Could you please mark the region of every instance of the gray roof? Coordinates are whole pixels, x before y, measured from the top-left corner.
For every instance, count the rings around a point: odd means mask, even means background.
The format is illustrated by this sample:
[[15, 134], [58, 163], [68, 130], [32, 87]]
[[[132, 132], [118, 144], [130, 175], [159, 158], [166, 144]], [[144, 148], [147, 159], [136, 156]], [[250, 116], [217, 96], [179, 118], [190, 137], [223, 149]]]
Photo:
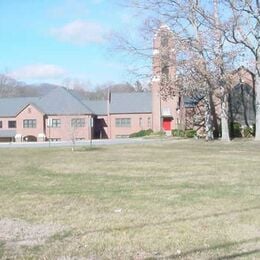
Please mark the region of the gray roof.
[[184, 96], [183, 101], [184, 99], [184, 104], [185, 108], [194, 108], [203, 97], [201, 96], [196, 97]]
[[40, 99], [39, 98], [33, 97], [20, 97], [18, 98], [1, 98], [0, 101], [0, 117], [14, 117], [24, 108], [29, 104], [32, 103], [38, 103], [36, 102]]
[[[131, 93], [111, 93], [110, 112], [111, 114], [130, 113], [151, 113], [152, 111], [152, 97], [150, 92], [133, 92]], [[95, 112], [95, 114], [99, 115], [103, 115], [107, 114], [107, 101], [105, 100], [100, 100], [96, 101], [92, 100], [84, 100], [84, 103]]]
[[39, 99], [40, 100], [36, 104], [42, 109], [44, 113], [49, 114], [65, 115], [86, 114], [93, 114], [93, 111], [85, 104], [75, 96], [68, 90], [62, 87], [57, 87], [57, 88], [50, 92], [46, 95]]
[[50, 114], [65, 115], [72, 114], [70, 115], [81, 114], [93, 114], [93, 111], [85, 104], [79, 99], [66, 89], [62, 87], [57, 87], [46, 95], [40, 98], [31, 97], [9, 98], [0, 98], [0, 117], [13, 117], [17, 115], [20, 111], [28, 105], [32, 104], [45, 114]]
[[151, 113], [152, 111], [152, 97], [150, 92], [137, 92], [135, 93], [112, 93], [111, 97], [110, 112], [111, 113]]
[[[88, 114], [104, 115], [107, 114], [107, 100], [101, 100], [96, 101], [86, 100], [82, 100], [72, 92], [62, 87], [58, 87], [51, 91], [46, 96], [40, 97], [3, 98], [0, 99], [0, 117], [14, 117], [29, 104], [33, 105], [41, 111], [42, 113], [50, 115], [65, 115]], [[152, 98], [150, 92], [145, 92], [139, 93], [136, 92], [132, 93], [111, 93], [110, 113], [114, 114], [127, 113], [152, 113]]]
[[88, 106], [96, 115], [103, 115], [107, 114], [107, 101], [103, 100], [83, 100], [84, 104]]
[[5, 137], [6, 138], [11, 137], [15, 137], [16, 133], [16, 130], [1, 130], [0, 133], [0, 137]]

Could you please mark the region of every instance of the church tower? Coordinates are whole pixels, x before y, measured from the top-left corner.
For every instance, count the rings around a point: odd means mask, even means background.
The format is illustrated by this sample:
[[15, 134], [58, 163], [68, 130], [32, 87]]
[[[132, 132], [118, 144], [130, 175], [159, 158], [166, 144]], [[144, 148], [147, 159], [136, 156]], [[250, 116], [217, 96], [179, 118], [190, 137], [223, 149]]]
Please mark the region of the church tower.
[[180, 99], [178, 95], [178, 92], [175, 87], [176, 75], [176, 56], [174, 42], [174, 35], [170, 28], [166, 25], [161, 25], [154, 37], [153, 44], [153, 65], [152, 90], [152, 101], [153, 123], [153, 131], [164, 131], [165, 133], [170, 135], [172, 129], [177, 129], [180, 122]]

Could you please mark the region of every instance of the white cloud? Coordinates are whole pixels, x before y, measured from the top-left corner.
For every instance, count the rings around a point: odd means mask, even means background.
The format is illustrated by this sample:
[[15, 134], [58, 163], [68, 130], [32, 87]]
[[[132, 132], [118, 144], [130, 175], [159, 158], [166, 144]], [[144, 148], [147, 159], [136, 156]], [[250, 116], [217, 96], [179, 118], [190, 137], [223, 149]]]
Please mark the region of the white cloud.
[[89, 43], [101, 43], [104, 41], [104, 37], [103, 37], [105, 32], [104, 28], [99, 24], [94, 22], [90, 22], [81, 20], [76, 20], [74, 21], [63, 26], [63, 27], [51, 29], [51, 34], [57, 38], [62, 41], [69, 42], [74, 44], [78, 44], [83, 45]]
[[8, 72], [8, 76], [12, 77], [18, 80], [33, 79], [52, 79], [59, 78], [65, 75], [65, 70], [62, 68], [58, 66], [51, 64], [37, 64], [33, 65], [30, 65], [22, 67], [9, 73]]

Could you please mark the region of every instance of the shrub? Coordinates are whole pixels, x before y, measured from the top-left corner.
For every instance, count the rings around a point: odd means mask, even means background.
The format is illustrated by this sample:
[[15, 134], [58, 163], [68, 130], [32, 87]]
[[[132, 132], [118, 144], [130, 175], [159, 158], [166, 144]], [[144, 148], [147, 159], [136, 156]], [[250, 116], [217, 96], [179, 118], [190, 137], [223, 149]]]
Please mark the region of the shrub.
[[192, 138], [196, 136], [196, 130], [190, 129], [184, 131], [184, 130], [175, 129], [173, 130], [172, 131], [172, 136], [179, 137], [183, 137]]
[[255, 135], [255, 127], [253, 124], [253, 127], [245, 127], [243, 130], [243, 136], [247, 138], [251, 137]]
[[185, 136], [185, 132], [182, 130], [177, 129], [173, 129], [172, 132], [172, 136], [179, 137], [184, 137]]
[[196, 130], [191, 129], [189, 130], [185, 130], [185, 136], [188, 138], [194, 138], [196, 135]]
[[231, 123], [230, 124], [230, 135], [232, 138], [237, 137], [242, 137], [241, 130], [241, 124], [237, 122], [233, 122]]
[[153, 132], [153, 130], [151, 129], [147, 129], [149, 130], [142, 130], [138, 132], [133, 133], [128, 136], [131, 138], [140, 137], [147, 136], [151, 135]]

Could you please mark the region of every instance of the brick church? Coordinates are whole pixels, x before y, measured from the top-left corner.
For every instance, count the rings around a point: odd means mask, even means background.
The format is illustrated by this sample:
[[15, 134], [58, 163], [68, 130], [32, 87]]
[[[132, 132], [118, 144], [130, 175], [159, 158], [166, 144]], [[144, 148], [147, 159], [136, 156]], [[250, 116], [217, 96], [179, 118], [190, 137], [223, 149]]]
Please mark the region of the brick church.
[[[117, 93], [112, 93], [107, 100], [103, 100], [93, 101], [84, 99], [76, 94], [71, 90], [62, 87], [58, 87], [44, 96], [38, 97], [0, 98], [0, 141], [4, 142], [45, 141], [89, 140], [95, 138], [126, 138], [132, 133], [151, 128], [154, 132], [163, 131], [169, 136], [172, 129], [199, 128], [196, 122], [194, 115], [199, 104], [199, 100], [189, 97], [180, 95], [171, 84], [170, 88], [174, 94], [164, 93], [164, 86], [169, 87], [169, 82], [174, 82], [176, 75], [175, 69], [176, 51], [174, 48], [174, 36], [171, 30], [163, 24], [158, 30], [153, 39], [153, 76], [151, 80], [151, 92]], [[252, 124], [254, 119], [253, 110], [247, 108], [253, 106], [253, 93], [252, 80], [253, 74], [249, 71], [243, 68], [237, 71], [234, 75], [234, 97], [238, 96], [232, 111], [244, 105], [247, 113], [238, 113], [236, 120], [245, 121], [245, 119], [238, 117], [242, 114], [246, 114], [246, 124]], [[242, 91], [245, 95], [245, 100], [241, 103], [239, 96]]]

